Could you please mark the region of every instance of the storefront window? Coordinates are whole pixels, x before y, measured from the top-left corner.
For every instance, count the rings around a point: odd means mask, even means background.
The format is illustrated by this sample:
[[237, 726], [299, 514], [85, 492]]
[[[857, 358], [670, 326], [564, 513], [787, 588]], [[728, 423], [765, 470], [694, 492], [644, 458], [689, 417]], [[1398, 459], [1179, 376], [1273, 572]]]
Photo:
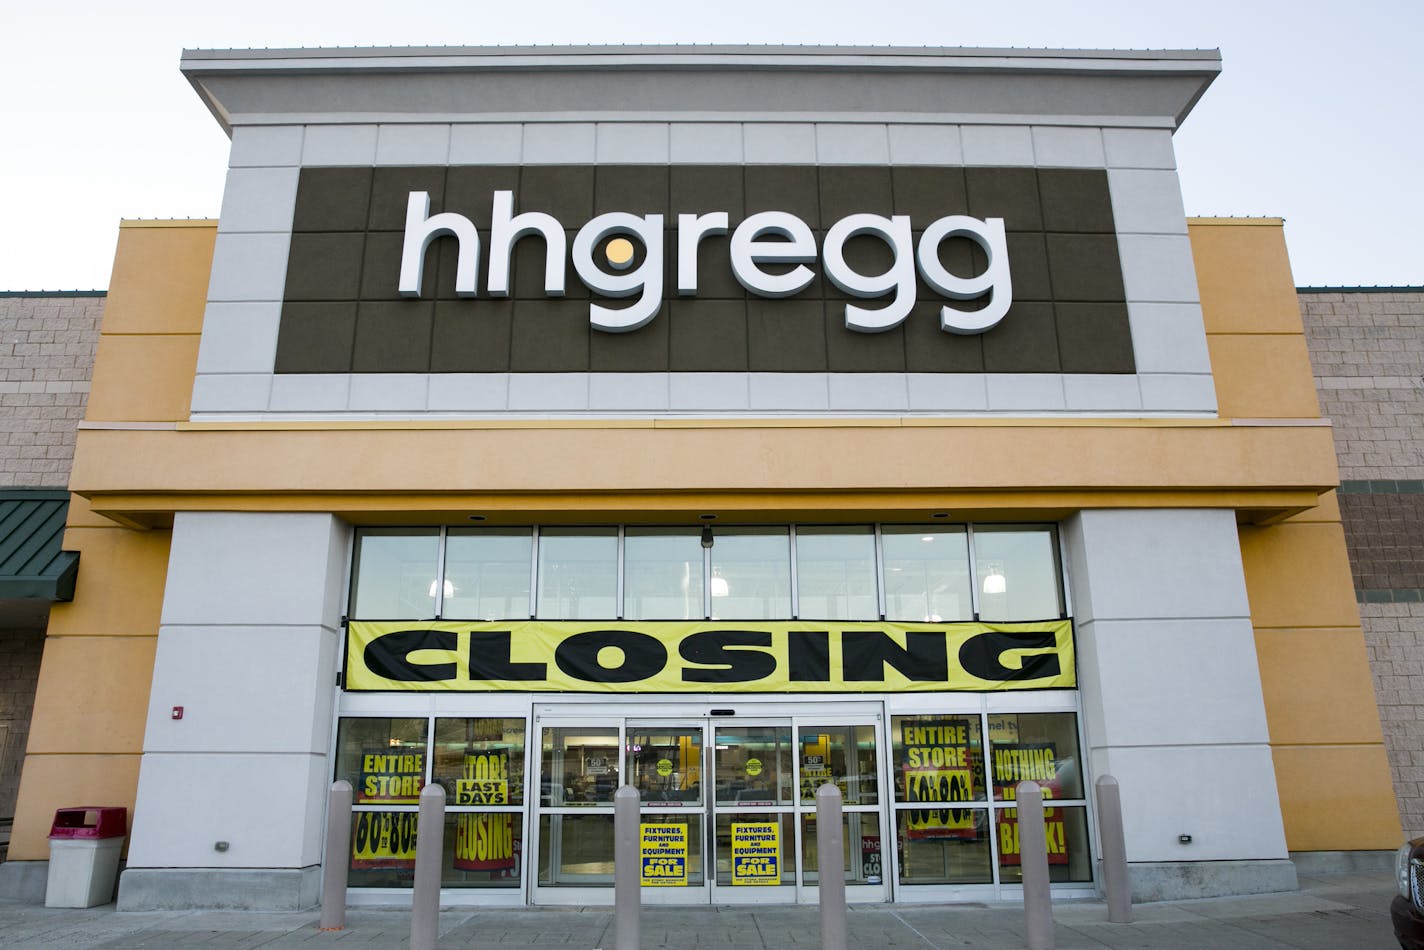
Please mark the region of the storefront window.
[[335, 777], [350, 782], [353, 789], [352, 842], [349, 882], [354, 887], [411, 887], [414, 871], [419, 795], [425, 784], [427, 722], [425, 718], [342, 718], [338, 726]]
[[446, 546], [444, 596], [441, 615], [446, 619], [469, 619], [492, 620], [521, 618], [530, 616], [530, 592], [533, 539], [529, 528], [488, 528], [484, 529], [449, 529]]
[[357, 537], [354, 564], [350, 616], [361, 620], [434, 618], [438, 580], [439, 529], [389, 529], [373, 528], [361, 530]]
[[1078, 749], [1076, 717], [1070, 713], [991, 714], [989, 721], [992, 778], [996, 800], [1012, 800], [1014, 785], [1023, 780], [1035, 781], [1045, 788], [1045, 799], [1083, 799], [1084, 794]]
[[423, 718], [342, 718], [338, 726], [335, 778], [352, 784], [354, 805], [381, 804], [399, 804], [418, 805], [420, 790], [424, 787], [426, 742], [428, 721]]
[[402, 811], [355, 811], [352, 815], [352, 853], [348, 876], [348, 886], [357, 887], [409, 888], [413, 886], [419, 813], [414, 809]]
[[537, 616], [548, 619], [606, 619], [616, 617], [618, 548], [616, 528], [546, 528], [541, 530], [539, 539]]
[[[992, 713], [984, 715], [922, 715], [892, 717], [897, 837], [901, 882], [912, 884], [987, 883], [992, 880], [993, 862], [997, 859], [1001, 884], [1020, 881], [1017, 812], [1012, 806], [1018, 781], [1033, 780], [1044, 789], [1046, 833], [1052, 882], [1078, 882], [1091, 880], [1091, 863], [1075, 713], [1052, 713]], [[987, 759], [983, 731], [987, 725]]]
[[514, 620], [531, 616], [531, 573], [534, 587], [532, 617], [556, 620], [866, 620], [883, 619], [902, 622], [947, 623], [977, 619], [1008, 622], [1056, 619], [1066, 615], [1054, 526], [992, 525], [867, 525], [643, 526], [617, 527], [473, 528], [369, 528], [358, 533], [349, 616], [364, 620], [415, 620], [441, 617], [448, 620]]
[[517, 812], [446, 812], [441, 887], [492, 888], [519, 888], [522, 875], [522, 856], [524, 852], [522, 815]]
[[838, 786], [845, 805], [872, 805], [878, 803], [876, 752], [873, 727], [869, 725], [839, 726], [801, 726], [798, 731], [800, 744], [800, 795], [803, 803], [814, 803], [817, 790], [827, 782]]
[[709, 582], [713, 618], [721, 620], [768, 620], [789, 618], [792, 614], [790, 583], [790, 542], [788, 529], [784, 527], [740, 527], [716, 530], [714, 544], [711, 550], [711, 576]]
[[945, 807], [948, 803], [982, 801], [987, 798], [983, 759], [982, 727], [979, 716], [918, 715], [892, 717], [894, 769], [897, 803], [916, 805], [917, 812], [912, 825], [923, 831], [955, 827], [954, 810]]
[[975, 526], [973, 534], [980, 619], [988, 621], [1020, 621], [1049, 619], [1064, 616], [1054, 533], [1051, 528], [987, 525]]
[[875, 619], [879, 617], [876, 577], [874, 535], [871, 526], [828, 527], [824, 526], [803, 526], [797, 528], [796, 547], [798, 606], [798, 617], [817, 619]]
[[673, 620], [702, 619], [705, 615], [703, 592], [703, 550], [698, 528], [630, 528], [625, 531], [624, 550], [624, 618], [638, 620]]
[[[1091, 880], [1091, 864], [1089, 856], [1086, 808], [1082, 806], [1052, 806], [1046, 799], [1044, 810], [1045, 839], [1050, 882], [1085, 882]], [[1000, 878], [1003, 883], [1018, 883], [1022, 881], [1021, 855], [1016, 807], [996, 810], [995, 836], [999, 857]]]
[[523, 804], [525, 720], [520, 718], [454, 718], [436, 720], [432, 780], [445, 787], [449, 806], [485, 806], [518, 805]]
[[896, 816], [898, 853], [900, 858], [899, 878], [903, 884], [992, 884], [993, 874], [988, 809], [957, 809], [951, 827], [926, 828], [913, 811], [897, 811]]
[[882, 540], [886, 593], [886, 618], [890, 620], [938, 623], [973, 619], [973, 603], [971, 595], [967, 534], [963, 527], [915, 526], [885, 526], [882, 530]]

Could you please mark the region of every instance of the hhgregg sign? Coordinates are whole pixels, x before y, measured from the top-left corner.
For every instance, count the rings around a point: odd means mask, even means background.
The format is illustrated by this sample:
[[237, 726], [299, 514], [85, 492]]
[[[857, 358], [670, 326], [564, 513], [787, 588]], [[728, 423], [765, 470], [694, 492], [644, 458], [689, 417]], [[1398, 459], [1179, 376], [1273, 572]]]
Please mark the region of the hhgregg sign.
[[1104, 170], [1015, 167], [747, 165], [474, 165], [458, 166], [307, 167], [300, 170], [274, 370], [280, 374], [493, 374], [710, 373], [779, 374], [1134, 373], [1135, 364], [1109, 189]]
[[[730, 271], [747, 293], [766, 298], [788, 298], [806, 289], [816, 276], [809, 265], [819, 260], [826, 276], [837, 288], [859, 299], [886, 301], [876, 308], [845, 303], [845, 327], [866, 334], [894, 329], [908, 317], [917, 300], [917, 275], [946, 300], [987, 300], [979, 310], [940, 307], [940, 325], [945, 332], [979, 334], [996, 326], [1010, 309], [1012, 293], [1004, 219], [949, 215], [930, 222], [915, 241], [910, 215], [849, 214], [830, 225], [819, 248], [810, 226], [792, 212], [762, 211], [742, 219], [733, 230], [728, 212], [678, 213], [675, 231], [677, 295], [698, 296], [698, 248], [706, 237], [730, 234]], [[536, 211], [514, 212], [514, 192], [494, 191], [490, 210], [487, 292], [492, 297], [509, 297], [511, 260], [516, 241], [533, 237], [546, 243], [543, 291], [552, 298], [566, 295], [565, 261], [571, 252], [574, 271], [587, 289], [609, 298], [637, 298], [621, 308], [589, 303], [589, 321], [594, 328], [612, 333], [639, 329], [657, 316], [663, 301], [665, 260], [663, 215], [610, 212], [598, 215], [579, 227], [568, 250], [564, 224], [550, 214]], [[471, 219], [453, 210], [431, 215], [429, 193], [415, 190], [409, 193], [400, 265], [399, 292], [404, 297], [421, 297], [427, 251], [434, 240], [448, 235], [458, 243], [455, 295], [476, 298], [482, 259], [480, 233]], [[940, 244], [955, 237], [974, 241], [988, 261], [981, 273], [966, 277], [952, 274], [940, 260]], [[890, 249], [891, 267], [880, 273], [864, 274], [846, 262], [846, 242], [861, 235], [874, 238]]]

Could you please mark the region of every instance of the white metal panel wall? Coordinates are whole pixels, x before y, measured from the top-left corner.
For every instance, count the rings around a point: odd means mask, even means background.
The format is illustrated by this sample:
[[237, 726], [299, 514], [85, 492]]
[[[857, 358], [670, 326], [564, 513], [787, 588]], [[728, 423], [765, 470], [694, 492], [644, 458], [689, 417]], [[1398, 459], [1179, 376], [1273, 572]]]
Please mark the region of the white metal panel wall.
[[1194, 510], [1097, 510], [1083, 512], [1063, 522], [1063, 535], [1074, 606], [1085, 735], [1094, 775], [1113, 774], [1121, 783], [1128, 856], [1130, 862], [1188, 862], [1286, 859], [1287, 855], [1234, 512]]
[[[129, 857], [129, 868], [303, 868], [320, 862], [323, 791], [330, 777], [328, 756], [349, 528], [326, 514], [178, 513], [175, 521]], [[171, 718], [174, 706], [184, 707], [182, 720]], [[227, 851], [214, 850], [217, 841], [228, 841]]]
[[[641, 121], [631, 112], [625, 122], [576, 122], [530, 116], [531, 121], [347, 124], [336, 115], [302, 126], [236, 125], [191, 406], [194, 420], [232, 419], [528, 416], [687, 414], [1046, 414], [1215, 415], [1216, 401], [1169, 129], [1039, 124], [1029, 117], [1001, 116], [996, 124], [900, 124], [871, 113], [836, 123], [788, 113], [781, 122]], [[1005, 165], [1103, 168], [1108, 172], [1137, 374], [663, 373], [600, 379], [598, 374], [273, 374], [299, 167], [474, 164], [658, 164], [666, 163]]]

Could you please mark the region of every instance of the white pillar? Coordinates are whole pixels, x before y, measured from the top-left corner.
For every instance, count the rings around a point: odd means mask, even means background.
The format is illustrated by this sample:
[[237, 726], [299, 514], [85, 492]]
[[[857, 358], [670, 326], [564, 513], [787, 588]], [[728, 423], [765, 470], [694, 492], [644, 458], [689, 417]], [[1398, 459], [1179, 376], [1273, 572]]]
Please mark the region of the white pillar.
[[314, 906], [318, 901], [325, 790], [331, 781], [329, 751], [349, 529], [330, 514], [202, 513], [176, 514], [127, 869], [121, 880], [120, 909], [217, 906], [260, 909], [295, 909]]
[[1294, 868], [1288, 861], [1234, 512], [1227, 510], [1118, 510], [1085, 511], [1065, 521], [1063, 531], [1075, 618], [1087, 754], [1094, 774], [1112, 773], [1120, 782], [1129, 873], [1136, 899], [1160, 899], [1295, 888]]

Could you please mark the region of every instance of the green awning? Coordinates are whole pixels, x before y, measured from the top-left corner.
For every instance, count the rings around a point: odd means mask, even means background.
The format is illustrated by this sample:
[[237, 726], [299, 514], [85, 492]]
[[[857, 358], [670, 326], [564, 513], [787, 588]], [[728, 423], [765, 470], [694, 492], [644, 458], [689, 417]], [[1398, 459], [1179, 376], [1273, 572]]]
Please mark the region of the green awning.
[[0, 492], [0, 600], [72, 601], [78, 569], [79, 553], [61, 550], [69, 500], [68, 491], [48, 489], [27, 490], [13, 489]]

